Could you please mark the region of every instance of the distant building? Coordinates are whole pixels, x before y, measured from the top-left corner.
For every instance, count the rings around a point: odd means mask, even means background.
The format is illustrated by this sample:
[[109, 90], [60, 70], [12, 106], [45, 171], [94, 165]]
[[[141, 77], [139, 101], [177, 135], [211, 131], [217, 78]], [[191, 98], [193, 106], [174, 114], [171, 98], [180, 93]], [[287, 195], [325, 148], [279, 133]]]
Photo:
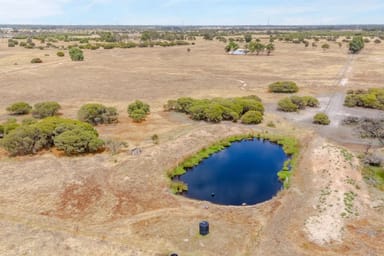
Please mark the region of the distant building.
[[229, 54], [234, 55], [246, 55], [249, 51], [245, 49], [236, 49], [238, 50], [230, 51]]

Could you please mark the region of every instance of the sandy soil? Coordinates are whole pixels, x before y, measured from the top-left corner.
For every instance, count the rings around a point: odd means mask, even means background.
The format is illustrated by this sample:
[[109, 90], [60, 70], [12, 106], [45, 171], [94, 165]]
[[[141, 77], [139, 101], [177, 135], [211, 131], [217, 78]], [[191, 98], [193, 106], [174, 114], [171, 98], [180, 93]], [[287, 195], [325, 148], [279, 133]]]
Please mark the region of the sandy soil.
[[[4, 108], [14, 101], [38, 102], [45, 100], [55, 100], [61, 103], [63, 116], [75, 117], [79, 107], [86, 102], [99, 102], [118, 107], [120, 114], [120, 124], [97, 127], [103, 138], [113, 138], [128, 142], [130, 149], [137, 146], [144, 148], [141, 156], [131, 156], [128, 151], [112, 156], [107, 152], [98, 155], [68, 158], [55, 156], [51, 151], [30, 157], [9, 158], [0, 151], [0, 249], [0, 255], [165, 255], [174, 252], [184, 255], [383, 255], [384, 228], [383, 224], [384, 196], [366, 185], [362, 180], [356, 156], [332, 141], [347, 134], [335, 124], [326, 131], [314, 127], [309, 121], [313, 113], [321, 109], [326, 110], [330, 103], [338, 109], [330, 111], [332, 118], [352, 114], [340, 105], [339, 97], [349, 88], [366, 88], [380, 85], [384, 79], [384, 73], [381, 67], [384, 59], [384, 46], [369, 44], [361, 54], [352, 59], [344, 49], [332, 44], [329, 51], [279, 42], [273, 56], [231, 56], [223, 54], [223, 43], [198, 41], [189, 54], [185, 47], [85, 51], [86, 62], [77, 63], [56, 56], [54, 50], [8, 49], [3, 39], [0, 44], [0, 121], [8, 118]], [[225, 207], [172, 195], [169, 191], [165, 171], [196, 151], [220, 138], [235, 134], [264, 130], [293, 135], [301, 139], [302, 151], [298, 168], [294, 175], [291, 188], [281, 192], [272, 200], [255, 206]], [[216, 125], [191, 121], [181, 114], [162, 112], [162, 106], [167, 100], [181, 96], [206, 97], [250, 95], [260, 95], [267, 106], [264, 124], [257, 126], [246, 126], [230, 123]], [[275, 112], [276, 101], [284, 96], [267, 93], [267, 85], [277, 80], [296, 80], [302, 89], [300, 93], [320, 96], [322, 108], [291, 115]], [[144, 124], [133, 124], [125, 114], [127, 104], [137, 98], [150, 102], [153, 112]], [[198, 222], [207, 219], [211, 225], [211, 234], [205, 238], [198, 235]], [[31, 57], [41, 57], [45, 63], [39, 65], [29, 64]], [[154, 134], [160, 135], [160, 145], [153, 145], [150, 138]], [[277, 128], [266, 128], [268, 121], [275, 121]], [[359, 115], [380, 113], [352, 111]]]

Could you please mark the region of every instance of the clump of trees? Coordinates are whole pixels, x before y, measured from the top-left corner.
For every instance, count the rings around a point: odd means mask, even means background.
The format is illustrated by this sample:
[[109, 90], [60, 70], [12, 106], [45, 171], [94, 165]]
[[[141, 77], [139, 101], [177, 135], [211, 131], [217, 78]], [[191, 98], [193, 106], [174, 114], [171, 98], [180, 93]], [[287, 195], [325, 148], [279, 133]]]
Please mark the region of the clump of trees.
[[371, 108], [375, 109], [384, 110], [384, 88], [370, 88], [372, 89], [364, 90], [349, 90], [345, 98], [344, 105], [348, 107], [353, 107], [357, 106], [358, 107]]
[[29, 114], [32, 109], [32, 106], [25, 102], [16, 102], [7, 107], [6, 110], [12, 115], [22, 115]]
[[298, 92], [299, 89], [296, 83], [292, 81], [279, 81], [269, 85], [269, 91], [275, 93], [293, 93]]
[[258, 55], [266, 50], [268, 56], [269, 55], [270, 55], [273, 50], [274, 52], [275, 48], [275, 47], [273, 43], [265, 44], [267, 45], [260, 43], [262, 42], [256, 41], [251, 41], [248, 45], [247, 47], [251, 53], [257, 52], [255, 53]]
[[56, 115], [61, 108], [60, 104], [56, 102], [50, 101], [46, 102], [43, 102], [35, 104], [33, 109], [32, 112], [32, 116], [39, 119], [48, 117]]
[[90, 103], [82, 106], [78, 112], [78, 117], [81, 121], [89, 123], [93, 125], [106, 124], [117, 123], [118, 121], [118, 114], [116, 108], [112, 107], [107, 107], [101, 104], [94, 103]]
[[7, 150], [12, 156], [21, 155], [34, 154], [43, 149], [48, 149], [54, 146], [68, 155], [96, 152], [104, 147], [104, 142], [98, 138], [98, 133], [91, 125], [80, 121], [55, 117], [49, 117], [38, 122], [30, 124], [19, 125], [11, 131], [5, 135], [1, 142], [1, 146]]
[[150, 106], [147, 104], [139, 100], [136, 100], [136, 101], [128, 105], [127, 111], [129, 115], [133, 120], [135, 122], [139, 122], [143, 121], [150, 112]]
[[296, 112], [300, 110], [304, 109], [307, 107], [317, 107], [319, 106], [319, 102], [317, 98], [310, 96], [301, 96], [293, 95], [295, 96], [288, 97], [281, 99], [278, 103], [278, 110], [286, 112]]
[[[188, 97], [183, 97], [176, 100], [169, 100], [167, 104], [163, 107], [167, 111], [173, 111], [185, 113], [193, 120], [203, 120], [216, 123], [225, 120], [236, 122], [248, 112], [251, 111], [259, 112], [262, 117], [264, 112], [264, 107], [259, 97], [252, 95], [251, 96], [232, 98], [197, 99], [195, 99]], [[254, 113], [243, 119], [246, 122], [256, 115]]]
[[83, 51], [80, 49], [76, 47], [73, 47], [69, 49], [69, 54], [72, 61], [83, 61], [84, 59]]
[[330, 124], [330, 120], [327, 114], [326, 114], [322, 112], [318, 113], [313, 117], [313, 123], [316, 124], [324, 125], [328, 125]]
[[352, 38], [352, 39], [349, 43], [349, 51], [353, 54], [355, 54], [361, 51], [364, 47], [364, 40], [362, 36], [356, 36]]

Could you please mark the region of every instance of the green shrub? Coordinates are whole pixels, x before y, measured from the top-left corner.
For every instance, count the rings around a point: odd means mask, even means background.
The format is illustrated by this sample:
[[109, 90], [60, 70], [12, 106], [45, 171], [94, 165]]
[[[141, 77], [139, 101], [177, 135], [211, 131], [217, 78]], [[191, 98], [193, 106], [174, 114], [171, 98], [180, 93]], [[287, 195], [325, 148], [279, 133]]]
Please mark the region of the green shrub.
[[39, 58], [33, 58], [31, 61], [31, 63], [42, 63], [43, 61]]
[[289, 81], [278, 81], [280, 82], [276, 82], [269, 85], [269, 91], [275, 93], [293, 93], [298, 92], [299, 89], [295, 82]]
[[147, 115], [144, 110], [140, 109], [135, 109], [137, 110], [133, 110], [129, 115], [132, 119], [135, 122], [139, 122], [144, 121]]
[[24, 102], [16, 102], [6, 108], [7, 111], [10, 112], [11, 115], [22, 115], [30, 113], [30, 112], [32, 108], [28, 103]]
[[147, 104], [139, 100], [136, 100], [136, 101], [128, 105], [127, 111], [130, 117], [136, 122], [140, 122], [144, 120], [145, 120], [145, 118], [150, 112], [150, 106]]
[[286, 112], [294, 112], [298, 111], [299, 108], [298, 107], [296, 104], [294, 104], [290, 98], [284, 98], [280, 100], [279, 99], [278, 106], [278, 110]]
[[92, 153], [96, 152], [101, 149], [104, 145], [103, 141], [97, 137], [94, 132], [89, 131], [79, 128], [74, 129], [65, 131], [54, 137], [54, 144], [56, 148], [63, 151], [68, 155], [75, 155], [85, 153]]
[[314, 97], [310, 96], [303, 96], [301, 97], [304, 102], [304, 105], [308, 107], [318, 107], [320, 104], [318, 99]]
[[78, 116], [79, 120], [93, 124], [91, 125], [106, 124], [117, 123], [118, 121], [118, 114], [116, 108], [111, 107], [107, 107], [101, 104], [91, 103], [90, 104], [86, 104], [82, 106], [78, 112]]
[[45, 118], [47, 117], [56, 115], [59, 110], [62, 107], [56, 102], [42, 102], [34, 105], [32, 112], [33, 117], [38, 118]]
[[316, 124], [325, 125], [329, 125], [330, 123], [330, 121], [328, 117], [325, 113], [317, 113], [313, 118], [313, 123]]
[[65, 55], [65, 53], [61, 51], [59, 51], [59, 53], [58, 51], [56, 55], [59, 57], [64, 57]]
[[291, 102], [297, 106], [299, 110], [300, 109], [305, 109], [306, 105], [306, 104], [305, 100], [301, 97], [295, 95], [290, 97]]
[[251, 110], [244, 114], [241, 118], [241, 122], [244, 124], [258, 124], [262, 122], [263, 118], [263, 114], [258, 111]]
[[80, 49], [76, 47], [71, 47], [69, 51], [69, 54], [72, 61], [83, 61], [84, 59], [83, 51]]

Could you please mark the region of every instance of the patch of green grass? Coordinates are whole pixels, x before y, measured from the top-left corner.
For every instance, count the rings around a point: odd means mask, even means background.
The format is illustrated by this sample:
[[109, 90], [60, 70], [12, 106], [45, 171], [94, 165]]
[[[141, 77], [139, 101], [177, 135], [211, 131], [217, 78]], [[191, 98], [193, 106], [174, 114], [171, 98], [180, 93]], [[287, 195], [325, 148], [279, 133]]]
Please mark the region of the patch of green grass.
[[351, 162], [353, 158], [353, 154], [352, 154], [348, 151], [346, 149], [342, 148], [341, 151], [341, 153], [346, 161]]
[[368, 183], [373, 185], [377, 188], [384, 191], [384, 167], [371, 166], [367, 165], [368, 166], [365, 166], [362, 172], [365, 179]]
[[357, 212], [355, 211], [353, 205], [354, 207], [354, 201], [357, 195], [357, 194], [351, 191], [344, 193], [344, 200], [345, 209], [344, 209], [348, 216], [349, 215], [356, 215]]
[[172, 193], [176, 194], [180, 194], [186, 191], [188, 191], [188, 185], [185, 183], [181, 181], [172, 181], [170, 185], [170, 186]]

